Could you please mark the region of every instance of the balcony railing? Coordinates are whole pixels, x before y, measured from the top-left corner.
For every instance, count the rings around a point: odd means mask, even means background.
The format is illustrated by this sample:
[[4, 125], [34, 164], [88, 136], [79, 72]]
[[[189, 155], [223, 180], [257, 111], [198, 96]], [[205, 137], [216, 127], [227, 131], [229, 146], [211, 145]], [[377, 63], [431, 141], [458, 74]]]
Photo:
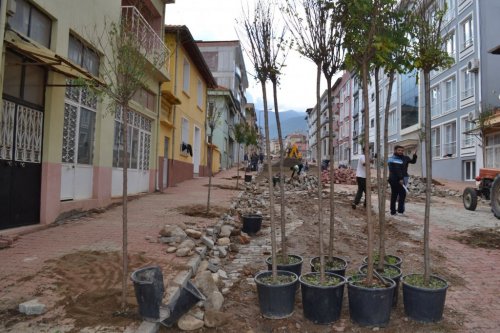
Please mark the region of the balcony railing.
[[136, 34], [136, 37], [141, 46], [141, 52], [143, 52], [148, 60], [150, 62], [161, 71], [165, 71], [168, 77], [170, 74], [169, 66], [171, 53], [161, 38], [142, 15], [136, 7], [132, 6], [122, 6], [122, 25]]

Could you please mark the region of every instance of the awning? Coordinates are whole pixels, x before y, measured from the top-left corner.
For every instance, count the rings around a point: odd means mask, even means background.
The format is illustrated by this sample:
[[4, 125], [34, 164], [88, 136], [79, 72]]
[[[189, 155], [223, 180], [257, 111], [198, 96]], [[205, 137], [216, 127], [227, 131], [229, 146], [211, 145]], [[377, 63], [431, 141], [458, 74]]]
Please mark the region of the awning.
[[40, 47], [24, 39], [16, 33], [14, 31], [8, 30], [5, 35], [5, 40], [4, 40], [8, 47], [32, 59], [37, 64], [49, 67], [52, 70], [71, 78], [78, 78], [93, 82], [104, 87], [107, 84], [101, 79], [93, 75], [89, 72], [81, 67], [72, 63], [72, 62], [50, 50], [49, 49]]
[[402, 140], [398, 142], [397, 141], [397, 145], [399, 145], [405, 148], [405, 149], [415, 147], [417, 147], [419, 143], [419, 140], [417, 139], [404, 139], [406, 140]]

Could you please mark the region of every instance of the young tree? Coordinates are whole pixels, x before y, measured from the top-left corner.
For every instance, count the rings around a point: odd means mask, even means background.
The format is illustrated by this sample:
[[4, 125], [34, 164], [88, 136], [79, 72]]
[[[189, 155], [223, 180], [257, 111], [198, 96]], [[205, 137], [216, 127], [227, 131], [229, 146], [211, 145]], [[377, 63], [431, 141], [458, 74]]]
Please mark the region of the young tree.
[[220, 110], [214, 105], [210, 104], [210, 106], [206, 115], [206, 125], [210, 128], [210, 133], [208, 137], [208, 168], [209, 176], [208, 193], [206, 214], [208, 215], [210, 208], [211, 187], [212, 179], [212, 169], [213, 149], [213, 145], [212, 143], [214, 130], [217, 125], [218, 124], [222, 114], [222, 110]]
[[[362, 87], [363, 91], [362, 96], [364, 111], [364, 153], [365, 157], [369, 162], [370, 156], [369, 131], [369, 111], [368, 86], [370, 67], [374, 62], [378, 52], [385, 46], [380, 39], [378, 34], [380, 26], [384, 22], [395, 0], [361, 0], [353, 2], [348, 0], [339, 0], [339, 5], [341, 8], [341, 23], [345, 31], [344, 44], [346, 55], [346, 63], [349, 68], [353, 69], [360, 74], [362, 82]], [[366, 215], [368, 235], [368, 253], [367, 284], [371, 284], [373, 279], [373, 245], [374, 233], [371, 212], [371, 176], [370, 163], [366, 163]]]
[[255, 76], [261, 85], [263, 98], [265, 129], [266, 154], [270, 204], [271, 237], [272, 257], [272, 273], [273, 281], [277, 281], [276, 227], [275, 222], [274, 201], [275, 201], [273, 188], [272, 175], [271, 153], [270, 150], [268, 104], [267, 99], [266, 83], [269, 78], [269, 69], [266, 56], [266, 50], [271, 49], [270, 26], [271, 22], [265, 19], [266, 15], [269, 10], [267, 1], [262, 0], [258, 0], [251, 16], [248, 10], [244, 12], [241, 24], [244, 31], [247, 43], [246, 50], [253, 65], [255, 73]]
[[285, 65], [286, 57], [290, 49], [290, 44], [286, 39], [287, 27], [278, 22], [274, 15], [274, 7], [269, 6], [265, 15], [262, 19], [265, 21], [266, 31], [266, 36], [270, 39], [269, 44], [270, 48], [264, 51], [267, 66], [269, 69], [269, 78], [272, 84], [273, 93], [274, 109], [277, 127], [280, 152], [280, 208], [281, 242], [281, 258], [284, 264], [288, 264], [288, 251], [286, 241], [285, 195], [285, 177], [284, 166], [285, 150], [279, 113], [277, 87], [280, 75], [282, 75], [282, 69]]
[[128, 168], [129, 158], [128, 129], [130, 109], [128, 105], [138, 90], [146, 85], [151, 66], [158, 68], [165, 66], [168, 54], [164, 51], [155, 50], [147, 47], [147, 36], [143, 34], [138, 34], [136, 22], [125, 15], [120, 22], [105, 22], [103, 31], [95, 31], [95, 36], [90, 36], [103, 54], [103, 60], [100, 65], [100, 70], [107, 84], [97, 87], [89, 83], [85, 83], [108, 102], [107, 109], [113, 115], [118, 112], [118, 117], [121, 121], [121, 127], [119, 133], [123, 148], [123, 154], [120, 161], [123, 166], [122, 219], [123, 231], [122, 260], [122, 290], [121, 307], [125, 310], [126, 302], [126, 295], [128, 276], [128, 239], [127, 220]]
[[[385, 249], [385, 209], [387, 186], [388, 169], [386, 163], [388, 159], [388, 118], [391, 101], [392, 91], [396, 73], [403, 73], [407, 71], [410, 66], [408, 51], [410, 27], [408, 19], [409, 13], [406, 8], [395, 2], [394, 1], [385, 22], [379, 26], [378, 39], [384, 42], [385, 47], [378, 52], [374, 67], [376, 123], [376, 150], [379, 162], [377, 168], [378, 198], [379, 241], [379, 261], [377, 269], [382, 271], [384, 267]], [[384, 73], [389, 78], [387, 95], [384, 109], [383, 138], [381, 138], [380, 107], [380, 90], [379, 73], [380, 69], [384, 69]], [[383, 150], [383, 157], [380, 156]]]
[[298, 51], [301, 54], [313, 62], [316, 66], [316, 126], [316, 154], [318, 166], [318, 170], [317, 174], [318, 180], [318, 221], [320, 268], [320, 284], [324, 284], [325, 280], [325, 270], [322, 222], [323, 221], [322, 202], [321, 164], [320, 135], [320, 120], [321, 114], [320, 99], [320, 83], [322, 71], [322, 66], [325, 58], [326, 46], [325, 34], [328, 18], [328, 11], [325, 10], [323, 1], [311, 0], [285, 0], [285, 6], [282, 10], [285, 16], [285, 20], [291, 32]]
[[430, 92], [430, 72], [439, 68], [445, 68], [450, 66], [453, 60], [443, 47], [444, 39], [442, 33], [442, 25], [443, 17], [446, 12], [446, 8], [440, 8], [436, 2], [431, 2], [424, 0], [411, 0], [410, 7], [412, 12], [411, 21], [413, 28], [412, 34], [413, 40], [411, 47], [411, 51], [414, 58], [414, 66], [423, 72], [425, 107], [424, 117], [426, 168], [426, 201], [424, 217], [424, 284], [428, 286], [430, 279], [430, 263], [429, 234], [432, 176], [432, 160], [431, 115]]
[[327, 18], [325, 26], [325, 51], [321, 53], [325, 55], [322, 65], [323, 74], [327, 82], [327, 96], [328, 114], [329, 134], [328, 143], [330, 164], [329, 162], [330, 182], [330, 226], [328, 256], [333, 261], [334, 239], [334, 228], [335, 214], [334, 191], [335, 187], [334, 176], [334, 155], [333, 132], [333, 109], [332, 86], [332, 78], [339, 70], [343, 64], [344, 58], [344, 54], [342, 46], [343, 36], [344, 32], [340, 24], [339, 8], [335, 2], [325, 5], [324, 9], [327, 13]]

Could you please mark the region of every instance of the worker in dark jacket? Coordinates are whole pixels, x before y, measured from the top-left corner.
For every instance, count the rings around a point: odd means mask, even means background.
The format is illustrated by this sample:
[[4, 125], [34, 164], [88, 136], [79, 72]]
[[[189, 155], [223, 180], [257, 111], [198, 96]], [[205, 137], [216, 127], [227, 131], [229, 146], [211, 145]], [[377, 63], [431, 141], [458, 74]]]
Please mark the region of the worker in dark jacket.
[[[404, 178], [407, 173], [408, 162], [404, 162], [412, 160], [409, 157], [404, 155], [404, 147], [397, 145], [394, 149], [394, 153], [388, 160], [389, 174], [389, 178], [388, 180], [391, 187], [391, 191], [390, 210], [391, 215], [396, 215], [396, 213], [403, 214], [405, 210], [405, 206], [406, 190], [404, 183]], [[397, 212], [396, 210], [396, 201], [398, 202]], [[415, 156], [415, 163], [416, 161], [416, 154]]]

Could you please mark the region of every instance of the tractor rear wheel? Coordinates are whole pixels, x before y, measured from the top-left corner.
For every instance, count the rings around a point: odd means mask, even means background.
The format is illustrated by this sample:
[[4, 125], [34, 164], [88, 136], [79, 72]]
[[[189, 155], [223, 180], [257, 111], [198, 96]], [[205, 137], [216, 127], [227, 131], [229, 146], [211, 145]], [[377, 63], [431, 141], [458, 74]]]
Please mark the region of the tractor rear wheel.
[[494, 215], [499, 219], [500, 219], [500, 176], [497, 176], [493, 182], [491, 188], [490, 198], [491, 200], [491, 208]]
[[463, 202], [465, 209], [473, 211], [476, 209], [477, 205], [477, 193], [475, 188], [468, 187], [464, 189], [463, 196]]

